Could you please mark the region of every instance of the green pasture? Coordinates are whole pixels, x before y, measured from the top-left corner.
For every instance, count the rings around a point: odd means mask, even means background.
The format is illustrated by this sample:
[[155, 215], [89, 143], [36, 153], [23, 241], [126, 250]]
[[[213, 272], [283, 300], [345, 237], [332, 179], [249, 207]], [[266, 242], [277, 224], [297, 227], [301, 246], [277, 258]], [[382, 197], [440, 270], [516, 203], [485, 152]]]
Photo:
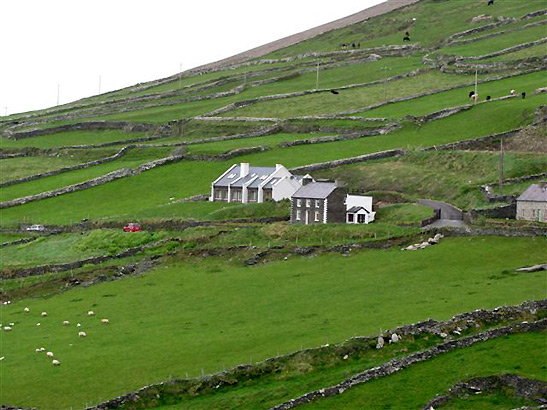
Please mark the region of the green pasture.
[[34, 241], [24, 244], [0, 248], [0, 258], [2, 262], [2, 268], [21, 267], [69, 262], [101, 255], [112, 255], [120, 252], [128, 248], [139, 246], [161, 239], [166, 235], [159, 233], [141, 232], [127, 233], [120, 230], [99, 229], [90, 231], [84, 234], [72, 233], [41, 237]]
[[344, 111], [360, 109], [386, 100], [418, 94], [423, 92], [454, 85], [474, 82], [474, 76], [468, 75], [461, 75], [445, 74], [435, 71], [428, 71], [415, 76], [392, 81], [387, 83], [344, 90], [340, 90], [338, 95], [327, 92], [316, 93], [302, 96], [264, 101], [223, 113], [219, 116], [233, 116], [262, 117], [266, 111], [269, 117], [288, 118], [307, 115], [336, 114]]
[[[315, 258], [296, 258], [251, 268], [232, 264], [229, 260], [212, 258], [162, 266], [142, 276], [75, 289], [47, 299], [26, 300], [2, 307], [3, 322], [15, 322], [13, 332], [3, 334], [1, 370], [5, 388], [0, 392], [2, 402], [45, 409], [64, 409], [92, 404], [154, 382], [214, 372], [246, 362], [252, 362], [307, 347], [339, 342], [356, 334], [366, 335], [430, 317], [446, 319], [456, 313], [545, 297], [546, 291], [542, 272], [523, 275], [513, 274], [515, 268], [544, 261], [545, 238], [476, 238], [445, 238], [440, 245], [417, 252], [405, 252], [398, 249], [356, 252], [348, 256], [329, 254]], [[44, 356], [34, 352], [42, 346], [54, 353], [63, 365], [55, 369]], [[87, 339], [78, 339], [77, 332], [82, 329], [87, 332]], [[107, 326], [99, 324], [102, 317], [109, 317], [111, 325]], [[97, 317], [88, 317], [86, 313], [92, 308]], [[39, 316], [40, 311], [48, 311], [47, 319]], [[71, 321], [71, 326], [62, 326], [63, 319]], [[29, 315], [22, 312], [25, 305], [31, 309]], [[81, 329], [74, 327], [75, 322], [83, 323]]]
[[530, 47], [510, 53], [503, 55], [482, 60], [481, 59], [481, 63], [485, 63], [505, 61], [512, 61], [529, 58], [536, 57], [541, 58], [545, 56], [547, 49], [547, 45], [544, 43]]
[[[393, 375], [353, 387], [341, 395], [318, 401], [302, 407], [313, 409], [344, 409], [367, 408], [398, 409], [420, 409], [437, 395], [443, 394], [455, 384], [476, 377], [482, 377], [500, 374], [514, 374], [536, 379], [547, 380], [544, 365], [547, 355], [544, 348], [547, 341], [545, 332], [511, 335], [488, 341], [478, 343], [470, 347], [449, 352], [427, 361], [416, 364]], [[445, 408], [452, 409], [502, 409], [513, 408], [511, 401], [503, 403], [490, 402], [472, 398]]]
[[6, 201], [60, 188], [79, 183], [108, 174], [109, 173], [124, 168], [134, 169], [147, 162], [167, 156], [170, 151], [167, 149], [133, 149], [123, 156], [113, 161], [51, 176], [9, 186], [0, 188], [0, 197], [1, 201]]
[[[474, 90], [474, 84], [469, 86], [433, 94], [406, 101], [393, 103], [374, 109], [353, 115], [375, 118], [379, 117], [396, 118], [403, 118], [408, 115], [417, 116], [425, 115], [451, 107], [455, 107], [473, 103], [468, 97], [469, 91]], [[512, 89], [518, 90], [519, 92], [526, 91], [528, 95], [532, 94], [534, 89], [547, 86], [547, 80], [544, 72], [536, 72], [498, 80], [490, 81], [478, 84], [478, 92], [481, 103], [492, 103], [485, 101], [486, 96], [490, 95], [493, 99], [509, 95]]]
[[478, 56], [491, 54], [498, 51], [521, 44], [534, 41], [544, 37], [547, 35], [547, 26], [538, 26], [516, 31], [512, 31], [495, 37], [484, 39], [468, 44], [450, 46], [440, 49], [435, 53], [442, 54], [446, 54], [460, 56]]
[[488, 24], [484, 22], [472, 23], [471, 18], [481, 14], [487, 14], [495, 17], [519, 17], [531, 12], [544, 9], [545, 5], [542, 0], [498, 2], [494, 8], [490, 7], [482, 0], [460, 0], [455, 7], [454, 2], [433, 0], [426, 0], [380, 16], [337, 30], [328, 31], [311, 39], [269, 54], [268, 57], [273, 58], [312, 52], [341, 50], [341, 44], [351, 42], [360, 43], [361, 48], [372, 47], [395, 44], [405, 44], [402, 39], [406, 30], [410, 32], [412, 41], [424, 46], [434, 45], [452, 34]]
[[115, 153], [115, 149], [106, 150], [55, 153], [50, 155], [31, 156], [10, 158], [0, 159], [0, 180], [4, 182], [25, 177], [36, 174], [46, 172], [65, 167], [79, 164], [85, 162], [95, 160], [105, 156], [111, 155]]
[[54, 148], [67, 146], [80, 145], [93, 145], [120, 141], [121, 142], [131, 139], [145, 137], [147, 134], [134, 132], [125, 132], [121, 130], [99, 130], [95, 131], [71, 131], [61, 132], [53, 134], [20, 139], [18, 140], [0, 139], [0, 148], [8, 149], [30, 147], [34, 147], [42, 149]]

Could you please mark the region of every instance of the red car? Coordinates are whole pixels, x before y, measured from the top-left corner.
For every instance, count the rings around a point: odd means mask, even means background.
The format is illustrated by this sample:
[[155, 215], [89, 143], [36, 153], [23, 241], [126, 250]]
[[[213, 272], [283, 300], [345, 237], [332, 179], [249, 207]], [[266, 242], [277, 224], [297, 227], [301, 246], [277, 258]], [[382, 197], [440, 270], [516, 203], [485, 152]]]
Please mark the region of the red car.
[[136, 223], [130, 223], [123, 227], [124, 232], [136, 232], [141, 231], [143, 230], [140, 224]]

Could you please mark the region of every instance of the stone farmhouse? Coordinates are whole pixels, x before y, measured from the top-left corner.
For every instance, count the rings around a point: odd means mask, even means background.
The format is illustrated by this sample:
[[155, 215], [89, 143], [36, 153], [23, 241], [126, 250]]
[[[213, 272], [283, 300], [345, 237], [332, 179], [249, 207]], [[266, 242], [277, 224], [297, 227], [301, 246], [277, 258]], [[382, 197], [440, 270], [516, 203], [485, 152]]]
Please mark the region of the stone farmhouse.
[[547, 182], [540, 182], [542, 183], [530, 185], [522, 195], [517, 198], [517, 206], [516, 219], [525, 220], [530, 220], [542, 222], [547, 222]]
[[218, 201], [248, 203], [262, 203], [268, 200], [279, 201], [285, 199], [289, 199], [298, 189], [302, 187], [303, 179], [307, 179], [313, 181], [312, 177], [308, 175], [302, 176], [294, 175], [282, 165], [277, 163], [275, 167], [251, 167], [249, 163], [241, 163], [233, 165], [212, 183], [211, 190], [210, 201]]
[[341, 187], [335, 182], [316, 182], [305, 179], [302, 187], [292, 195], [291, 202], [291, 222], [297, 224], [352, 223], [368, 223], [373, 221], [375, 213], [372, 210], [372, 197], [368, 197], [355, 195], [348, 195], [345, 189]]

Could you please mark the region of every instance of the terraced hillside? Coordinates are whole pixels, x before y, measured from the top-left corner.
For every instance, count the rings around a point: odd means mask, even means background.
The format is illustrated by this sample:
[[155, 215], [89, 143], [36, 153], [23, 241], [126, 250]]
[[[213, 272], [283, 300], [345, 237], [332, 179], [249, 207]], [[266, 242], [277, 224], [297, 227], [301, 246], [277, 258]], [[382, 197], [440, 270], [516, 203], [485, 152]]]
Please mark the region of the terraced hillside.
[[[510, 383], [505, 375], [526, 378], [540, 393], [524, 397], [494, 387], [472, 402], [475, 408], [503, 408], [538, 404], [545, 389], [545, 301], [547, 290], [544, 272], [518, 273], [517, 268], [547, 263], [546, 223], [505, 219], [513, 199], [532, 183], [547, 178], [546, 84], [547, 11], [544, 1], [464, 0], [421, 0], [405, 5], [388, 2], [389, 12], [365, 11], [348, 26], [337, 22], [337, 28], [279, 47], [279, 43], [178, 75], [43, 110], [0, 117], [1, 285], [0, 404], [43, 409], [90, 408], [289, 408], [296, 407], [421, 409], [438, 395], [449, 395], [453, 386], [478, 378]], [[263, 166], [283, 165], [298, 172], [342, 182], [350, 191], [371, 193], [378, 211], [375, 223], [368, 225], [291, 226], [288, 201], [246, 205], [205, 201], [211, 182], [235, 162]], [[421, 199], [449, 202], [466, 213], [466, 222], [455, 228], [423, 227], [434, 213]], [[438, 245], [414, 252], [400, 250], [408, 245], [425, 241], [437, 232], [445, 236]], [[446, 408], [467, 408], [469, 399], [455, 395]], [[123, 225], [139, 221], [145, 232], [123, 233]], [[448, 320], [455, 315], [501, 306], [498, 310]], [[446, 322], [407, 327], [430, 318]], [[26, 230], [31, 224], [45, 225], [45, 230]], [[52, 352], [58, 367], [39, 348]], [[402, 337], [389, 344], [394, 332]], [[392, 370], [376, 375], [376, 368]], [[476, 88], [478, 99], [468, 98]]]

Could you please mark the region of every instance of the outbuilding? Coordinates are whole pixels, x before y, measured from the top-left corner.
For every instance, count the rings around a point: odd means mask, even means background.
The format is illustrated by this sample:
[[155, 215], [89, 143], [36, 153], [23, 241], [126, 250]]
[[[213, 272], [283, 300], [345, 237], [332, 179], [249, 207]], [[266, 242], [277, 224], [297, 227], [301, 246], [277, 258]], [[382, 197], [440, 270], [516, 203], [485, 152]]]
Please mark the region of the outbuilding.
[[521, 220], [527, 220], [543, 222], [547, 222], [547, 182], [541, 182], [538, 184], [533, 184], [528, 187], [521, 196], [517, 197], [517, 206], [516, 219]]

